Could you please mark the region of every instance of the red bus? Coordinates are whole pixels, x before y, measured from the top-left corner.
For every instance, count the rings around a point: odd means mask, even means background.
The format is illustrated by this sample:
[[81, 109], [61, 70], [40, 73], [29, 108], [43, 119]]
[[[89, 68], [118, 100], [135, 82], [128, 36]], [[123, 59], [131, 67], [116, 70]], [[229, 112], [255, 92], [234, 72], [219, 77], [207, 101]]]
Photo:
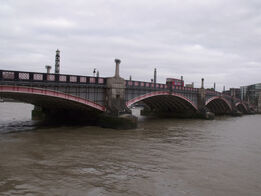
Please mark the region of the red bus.
[[175, 86], [179, 86], [184, 87], [184, 81], [180, 79], [172, 78], [167, 78], [166, 81], [166, 85], [169, 87]]

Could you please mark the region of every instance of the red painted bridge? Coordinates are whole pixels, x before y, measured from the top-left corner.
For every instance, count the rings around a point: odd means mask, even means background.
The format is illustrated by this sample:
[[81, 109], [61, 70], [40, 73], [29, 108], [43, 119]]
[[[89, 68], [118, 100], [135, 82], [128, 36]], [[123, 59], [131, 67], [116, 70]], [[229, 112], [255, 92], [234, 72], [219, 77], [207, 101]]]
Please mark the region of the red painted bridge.
[[96, 112], [100, 113], [105, 112], [109, 113], [116, 110], [120, 113], [127, 112], [132, 105], [141, 104], [145, 106], [147, 110], [156, 113], [160, 112], [171, 113], [186, 113], [195, 114], [201, 111], [208, 111], [217, 114], [229, 114], [237, 112], [244, 113], [248, 113], [252, 111], [251, 107], [237, 98], [214, 91], [209, 91], [202, 88], [187, 88], [180, 86], [168, 86], [164, 84], [140, 81], [122, 80], [122, 86], [112, 84], [112, 80], [117, 82], [121, 80], [114, 77], [110, 78], [95, 77], [89, 76], [82, 76], [59, 74], [53, 74], [4, 70], [0, 70], [0, 98], [9, 98], [38, 106], [50, 110], [60, 109], [65, 110]]

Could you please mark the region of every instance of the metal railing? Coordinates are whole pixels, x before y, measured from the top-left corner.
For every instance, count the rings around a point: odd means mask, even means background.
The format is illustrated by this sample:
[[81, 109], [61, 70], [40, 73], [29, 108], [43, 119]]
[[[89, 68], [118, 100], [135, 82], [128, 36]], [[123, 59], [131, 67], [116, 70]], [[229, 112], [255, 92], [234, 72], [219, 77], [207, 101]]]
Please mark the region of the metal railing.
[[[107, 79], [102, 77], [82, 76], [75, 75], [44, 73], [34, 72], [18, 71], [4, 70], [0, 70], [0, 81], [18, 81], [37, 82], [60, 83], [83, 84], [91, 84], [106, 85]], [[192, 88], [180, 86], [175, 86], [169, 87], [169, 86], [165, 84], [149, 82], [139, 81], [125, 80], [125, 83], [126, 87], [133, 88], [146, 88], [162, 90], [173, 90], [180, 91], [197, 92], [200, 90], [197, 88]], [[219, 95], [219, 96], [223, 95], [222, 93], [215, 91], [211, 91], [207, 90], [206, 93], [209, 94]]]
[[33, 72], [20, 71], [0, 70], [0, 81], [20, 81], [37, 82], [41, 82], [60, 83], [64, 83], [85, 84], [92, 84], [105, 85], [106, 83], [106, 78], [99, 77], [83, 76], [74, 75], [60, 74], [53, 74]]
[[170, 90], [178, 90], [194, 92], [198, 92], [198, 88], [192, 88], [180, 86], [175, 86], [169, 87], [168, 85], [159, 83], [147, 82], [139, 81], [125, 80], [126, 86], [126, 87], [135, 88], [150, 88], [157, 89], [161, 90], [159, 89], [165, 90], [163, 89]]
[[165, 84], [156, 83], [156, 84], [152, 82], [151, 84], [151, 82], [135, 81], [125, 80], [126, 87], [141, 88], [154, 88], [163, 89], [167, 89], [167, 85]]
[[211, 95], [215, 95], [220, 96], [224, 95], [220, 92], [219, 92], [212, 90], [206, 90], [206, 94]]

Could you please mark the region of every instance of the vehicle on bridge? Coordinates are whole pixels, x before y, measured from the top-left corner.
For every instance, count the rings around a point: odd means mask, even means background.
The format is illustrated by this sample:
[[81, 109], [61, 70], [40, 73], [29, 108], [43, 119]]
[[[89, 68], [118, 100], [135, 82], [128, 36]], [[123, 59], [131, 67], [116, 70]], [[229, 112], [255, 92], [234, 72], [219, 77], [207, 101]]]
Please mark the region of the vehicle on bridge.
[[172, 78], [167, 78], [166, 80], [166, 84], [168, 87], [179, 86], [184, 87], [184, 81], [180, 79]]

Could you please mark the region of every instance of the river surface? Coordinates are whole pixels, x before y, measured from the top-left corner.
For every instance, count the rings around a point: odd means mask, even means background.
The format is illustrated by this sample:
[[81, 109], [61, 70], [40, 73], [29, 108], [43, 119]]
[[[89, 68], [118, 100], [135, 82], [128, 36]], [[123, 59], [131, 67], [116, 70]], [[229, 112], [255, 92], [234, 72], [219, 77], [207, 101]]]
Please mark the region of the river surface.
[[251, 115], [240, 117], [219, 117], [212, 121], [193, 119], [169, 119], [141, 118], [137, 130], [115, 130], [89, 126], [63, 126], [51, 127], [36, 125], [30, 119], [31, 105], [12, 103], [0, 103], [0, 195], [26, 195], [31, 196], [54, 195], [123, 196], [238, 196], [261, 196], [261, 115]]

